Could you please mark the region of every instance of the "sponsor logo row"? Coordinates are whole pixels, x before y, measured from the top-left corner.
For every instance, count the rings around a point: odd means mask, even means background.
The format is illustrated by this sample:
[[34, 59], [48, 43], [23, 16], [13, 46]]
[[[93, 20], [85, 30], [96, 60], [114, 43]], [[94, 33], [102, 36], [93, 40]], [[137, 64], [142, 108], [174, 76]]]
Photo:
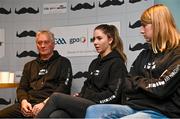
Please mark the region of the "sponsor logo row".
[[[76, 38], [72, 38], [68, 39], [57, 37], [59, 38], [55, 38], [55, 44], [59, 44], [57, 45], [64, 44], [71, 44], [80, 43], [84, 44], [88, 42], [87, 38], [83, 36], [83, 37]], [[91, 42], [92, 42], [92, 38], [88, 41]]]

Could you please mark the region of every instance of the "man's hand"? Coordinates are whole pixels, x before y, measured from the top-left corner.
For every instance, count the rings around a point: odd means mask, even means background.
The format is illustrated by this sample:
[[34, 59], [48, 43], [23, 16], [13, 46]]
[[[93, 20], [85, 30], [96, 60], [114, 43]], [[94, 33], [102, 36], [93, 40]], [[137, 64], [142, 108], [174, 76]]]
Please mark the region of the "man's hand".
[[32, 110], [33, 117], [37, 116], [37, 114], [41, 111], [45, 104], [42, 102], [40, 103], [39, 103], [35, 105], [34, 106]]
[[21, 110], [22, 114], [26, 117], [32, 117], [33, 116], [32, 113], [32, 105], [25, 99], [21, 101]]

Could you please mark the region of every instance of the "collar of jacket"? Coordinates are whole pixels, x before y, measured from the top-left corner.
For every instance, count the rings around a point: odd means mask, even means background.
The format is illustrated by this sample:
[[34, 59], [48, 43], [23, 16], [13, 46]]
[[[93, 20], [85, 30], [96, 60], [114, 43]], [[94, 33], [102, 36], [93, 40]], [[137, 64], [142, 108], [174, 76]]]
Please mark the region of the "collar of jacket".
[[40, 59], [40, 55], [38, 55], [37, 59], [36, 59], [38, 63], [47, 63], [52, 61], [60, 57], [59, 53], [55, 50], [54, 49], [53, 54], [48, 60], [42, 60]]
[[117, 50], [114, 50], [107, 55], [102, 58], [100, 57], [102, 56], [98, 55], [98, 60], [101, 62], [103, 62], [116, 57], [117, 58], [121, 58], [121, 57]]

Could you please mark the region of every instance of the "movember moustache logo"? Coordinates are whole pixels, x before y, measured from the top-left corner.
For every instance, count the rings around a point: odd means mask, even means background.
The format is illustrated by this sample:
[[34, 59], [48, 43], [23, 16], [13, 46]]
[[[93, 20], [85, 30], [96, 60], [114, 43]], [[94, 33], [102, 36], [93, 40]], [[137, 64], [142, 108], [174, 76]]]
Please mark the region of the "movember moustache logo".
[[147, 43], [141, 44], [143, 43], [138, 43], [133, 47], [132, 48], [130, 44], [129, 46], [129, 50], [134, 51], [140, 50], [143, 49], [148, 49], [149, 48], [149, 44]]
[[99, 7], [103, 8], [106, 7], [110, 6], [111, 5], [120, 5], [124, 4], [124, 0], [121, 1], [117, 0], [108, 0], [103, 3], [101, 4], [99, 1]]
[[86, 79], [88, 76], [88, 72], [87, 71], [83, 72], [80, 71], [78, 72], [74, 75], [73, 76], [74, 79], [79, 78], [85, 77]]
[[0, 8], [0, 14], [7, 14], [7, 15], [11, 13], [11, 8], [9, 11], [3, 8]]
[[35, 37], [36, 36], [36, 32], [32, 31], [27, 32], [29, 31], [23, 31], [22, 33], [18, 34], [18, 32], [16, 32], [16, 36], [20, 38], [23, 37], [28, 37], [26, 36]]
[[20, 58], [29, 56], [32, 57], [37, 57], [39, 55], [37, 53], [33, 51], [28, 51], [30, 52], [26, 51], [21, 52], [23, 53], [18, 54], [18, 52], [16, 53], [16, 57]]
[[93, 5], [88, 4], [90, 3], [86, 3], [82, 4], [80, 3], [75, 6], [73, 8], [71, 4], [71, 10], [74, 11], [82, 9], [93, 9], [95, 7], [95, 3], [93, 3]]
[[15, 7], [15, 13], [18, 14], [23, 14], [27, 13], [31, 14], [35, 14], [39, 13], [39, 8], [36, 10], [31, 7], [27, 8], [24, 7], [22, 8], [21, 9], [17, 11]]
[[129, 0], [129, 3], [133, 3], [140, 2], [142, 0]]
[[0, 46], [2, 46], [3, 41], [2, 43], [0, 40]]
[[0, 104], [7, 105], [11, 103], [11, 100], [7, 101], [5, 99], [1, 98], [0, 99]]
[[132, 26], [130, 22], [129, 23], [129, 28], [133, 28], [132, 29], [136, 28], [141, 27], [141, 21], [140, 20], [136, 21]]

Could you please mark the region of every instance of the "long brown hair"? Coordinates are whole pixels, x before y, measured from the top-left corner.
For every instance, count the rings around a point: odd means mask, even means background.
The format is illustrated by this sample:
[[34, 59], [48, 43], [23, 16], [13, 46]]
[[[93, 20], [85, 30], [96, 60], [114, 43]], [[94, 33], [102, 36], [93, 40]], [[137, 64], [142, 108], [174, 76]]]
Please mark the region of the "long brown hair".
[[153, 37], [151, 40], [152, 48], [154, 52], [155, 53], [162, 52], [166, 50], [167, 49], [173, 49], [179, 46], [180, 42], [180, 35], [175, 23], [174, 19], [171, 13], [167, 7], [165, 5], [161, 4], [157, 4], [153, 6], [152, 6], [146, 10], [144, 12], [141, 16], [141, 20], [142, 24], [152, 24], [153, 32]]
[[111, 44], [111, 48], [112, 50], [116, 49], [118, 51], [122, 58], [124, 63], [126, 63], [127, 59], [126, 55], [123, 50], [123, 43], [121, 39], [117, 28], [115, 27], [117, 26], [105, 24], [102, 24], [98, 26], [93, 30], [97, 30], [98, 29], [104, 31], [102, 32], [108, 36], [108, 38], [112, 38], [113, 40]]

